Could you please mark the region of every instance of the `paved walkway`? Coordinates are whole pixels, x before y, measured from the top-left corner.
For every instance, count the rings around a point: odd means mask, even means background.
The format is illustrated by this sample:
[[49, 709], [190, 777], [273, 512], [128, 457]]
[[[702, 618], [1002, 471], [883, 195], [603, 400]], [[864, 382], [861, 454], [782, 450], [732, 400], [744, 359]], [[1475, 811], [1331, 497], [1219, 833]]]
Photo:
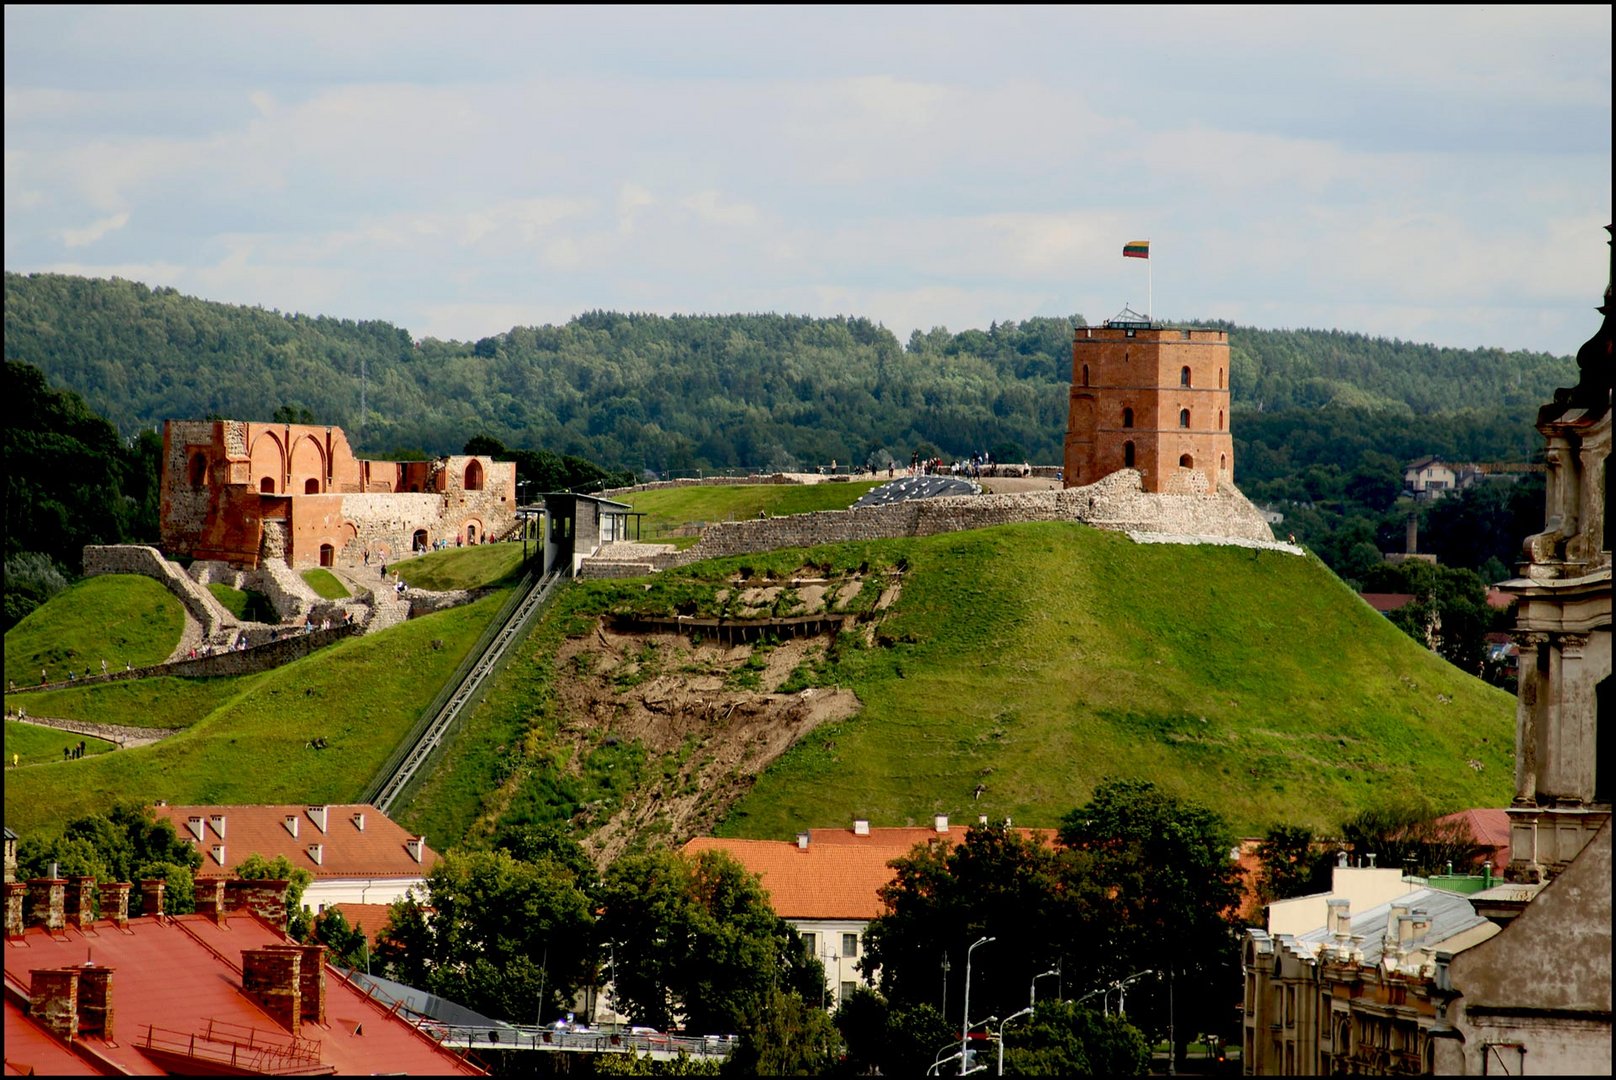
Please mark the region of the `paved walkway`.
[[99, 738], [114, 744], [121, 749], [151, 744], [173, 735], [182, 729], [170, 729], [95, 723], [66, 719], [29, 716], [25, 718], [7, 716], [14, 721]]

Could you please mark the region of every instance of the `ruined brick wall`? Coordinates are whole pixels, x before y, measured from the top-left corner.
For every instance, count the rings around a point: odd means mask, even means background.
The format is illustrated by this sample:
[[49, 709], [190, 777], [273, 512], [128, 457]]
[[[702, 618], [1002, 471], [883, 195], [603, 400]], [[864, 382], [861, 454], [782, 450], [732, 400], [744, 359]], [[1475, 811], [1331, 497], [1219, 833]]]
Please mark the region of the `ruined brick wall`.
[[234, 618], [207, 589], [187, 576], [174, 564], [167, 561], [157, 549], [141, 545], [87, 545], [83, 550], [83, 572], [86, 577], [108, 574], [135, 574], [149, 577], [161, 583], [178, 598], [190, 616], [200, 625], [205, 640], [211, 640], [225, 625], [234, 625]]
[[607, 489], [601, 492], [602, 497], [611, 498], [624, 494], [699, 486], [721, 486], [763, 484], [802, 485], [804, 481], [783, 473], [768, 474], [752, 474], [742, 477], [731, 477], [717, 476], [656, 481], [624, 487]]

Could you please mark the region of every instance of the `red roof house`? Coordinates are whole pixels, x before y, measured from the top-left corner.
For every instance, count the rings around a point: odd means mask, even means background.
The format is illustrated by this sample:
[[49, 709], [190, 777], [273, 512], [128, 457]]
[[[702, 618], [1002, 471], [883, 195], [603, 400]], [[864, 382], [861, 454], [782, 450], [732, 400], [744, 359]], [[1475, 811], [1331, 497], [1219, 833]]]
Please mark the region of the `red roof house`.
[[275, 927], [274, 896], [284, 897], [285, 883], [232, 883], [228, 901], [209, 913], [126, 917], [128, 885], [102, 886], [102, 907], [112, 918], [90, 919], [86, 879], [6, 883], [5, 999], [5, 1060], [7, 1074], [110, 1075], [311, 1075], [392, 1073], [478, 1076], [482, 1072], [376, 1002], [323, 960], [324, 947], [296, 944]]
[[335, 903], [388, 904], [405, 896], [413, 886], [421, 885], [440, 857], [420, 837], [413, 835], [370, 804], [159, 806], [152, 807], [157, 818], [170, 821], [180, 837], [192, 843], [203, 856], [202, 874], [226, 874], [253, 853], [269, 859], [284, 855], [292, 866], [312, 873], [315, 882], [304, 892], [303, 905], [317, 912]]

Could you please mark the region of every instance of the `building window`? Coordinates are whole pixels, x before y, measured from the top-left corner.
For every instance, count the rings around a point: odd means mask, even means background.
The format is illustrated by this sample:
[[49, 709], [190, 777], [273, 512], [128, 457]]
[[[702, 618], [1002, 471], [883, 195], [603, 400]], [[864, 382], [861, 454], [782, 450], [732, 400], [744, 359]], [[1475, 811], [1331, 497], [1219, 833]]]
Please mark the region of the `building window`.
[[1181, 409], [1179, 416], [1179, 424], [1180, 428], [1190, 428], [1190, 410], [1186, 409]]
[[1218, 414], [1218, 430], [1224, 430], [1224, 414], [1221, 409]]
[[260, 480], [260, 492], [271, 494], [275, 493], [275, 482], [273, 477], [265, 476]]
[[1191, 368], [1185, 365], [1181, 370], [1181, 387], [1191, 387]]
[[203, 487], [207, 481], [207, 460], [204, 454], [198, 453], [191, 458], [190, 467], [190, 482], [192, 487]]
[[1081, 385], [1085, 387], [1090, 385], [1089, 365], [1085, 364], [1082, 367], [1082, 380]]
[[314, 494], [319, 493], [320, 488], [319, 481], [314, 478], [310, 478], [305, 481], [304, 494]]
[[1125, 407], [1122, 412], [1122, 424], [1123, 428], [1132, 428], [1134, 425], [1134, 415], [1133, 410], [1129, 407]]
[[474, 460], [466, 466], [464, 477], [464, 489], [468, 491], [478, 491], [483, 489], [483, 469], [480, 463]]
[[1184, 468], [1193, 468], [1194, 466], [1192, 455], [1184, 454], [1179, 458], [1179, 465]]
[[334, 546], [329, 544], [322, 544], [319, 549], [319, 565], [323, 567], [329, 567], [334, 565], [334, 556], [335, 550]]
[[842, 956], [847, 957], [856, 957], [858, 954], [858, 935], [855, 933], [844, 933], [842, 936]]
[[1218, 387], [1220, 390], [1224, 388], [1224, 372], [1222, 368], [1218, 368]]
[[843, 981], [840, 986], [840, 991], [839, 1002], [846, 1002], [852, 995], [856, 988], [856, 982], [850, 981]]
[[818, 947], [817, 938], [817, 933], [811, 932], [807, 932], [800, 935], [808, 953], [817, 958], [817, 951]]
[[1124, 443], [1124, 467], [1129, 468], [1133, 468], [1135, 464], [1135, 444], [1131, 441]]

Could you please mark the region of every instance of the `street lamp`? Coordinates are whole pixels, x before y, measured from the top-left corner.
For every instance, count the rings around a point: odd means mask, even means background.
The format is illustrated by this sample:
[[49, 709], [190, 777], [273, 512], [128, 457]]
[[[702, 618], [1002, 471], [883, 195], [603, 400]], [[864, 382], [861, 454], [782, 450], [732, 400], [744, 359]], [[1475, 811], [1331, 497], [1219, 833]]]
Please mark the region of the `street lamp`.
[[1146, 969], [1129, 976], [1115, 983], [1112, 988], [1117, 989], [1119, 996], [1119, 1016], [1125, 1016], [1125, 1007], [1124, 998], [1126, 986], [1148, 975], [1158, 974], [1160, 973], [1152, 969]]
[[1037, 974], [1033, 978], [1029, 998], [1029, 1009], [1035, 1004], [1036, 994], [1036, 983], [1039, 978], [1054, 976], [1058, 977], [1060, 973], [1059, 966], [1057, 968]]
[[1002, 1022], [999, 1027], [998, 1038], [998, 1059], [996, 1075], [1002, 1077], [1004, 1065], [1004, 1029], [1011, 1022], [1021, 1017], [1031, 1015], [1034, 1007], [1030, 1006], [1013, 1014]]
[[969, 1017], [970, 977], [972, 957], [974, 949], [984, 944], [996, 941], [996, 937], [988, 936], [983, 936], [967, 948], [967, 964], [965, 977], [964, 1006], [962, 1014], [962, 1027], [961, 1050], [962, 1070], [967, 1059], [968, 1035], [970, 1026]]

